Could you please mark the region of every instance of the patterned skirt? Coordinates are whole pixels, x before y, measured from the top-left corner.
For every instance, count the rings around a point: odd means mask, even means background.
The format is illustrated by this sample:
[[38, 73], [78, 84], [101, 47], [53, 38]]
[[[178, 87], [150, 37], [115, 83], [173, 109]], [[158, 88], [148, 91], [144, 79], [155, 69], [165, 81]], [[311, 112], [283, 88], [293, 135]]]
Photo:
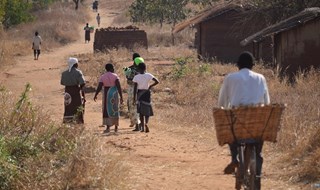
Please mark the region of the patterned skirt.
[[119, 108], [119, 100], [118, 91], [116, 86], [112, 86], [114, 87], [104, 87], [103, 92], [102, 106], [103, 118], [103, 125], [111, 126], [114, 125], [118, 126], [119, 124], [119, 119], [120, 115]]
[[83, 115], [84, 113], [84, 105], [82, 101], [82, 97], [80, 91], [80, 87], [78, 86], [67, 86], [65, 87], [64, 100], [64, 112], [63, 123], [68, 123], [73, 122], [80, 123], [84, 123]]

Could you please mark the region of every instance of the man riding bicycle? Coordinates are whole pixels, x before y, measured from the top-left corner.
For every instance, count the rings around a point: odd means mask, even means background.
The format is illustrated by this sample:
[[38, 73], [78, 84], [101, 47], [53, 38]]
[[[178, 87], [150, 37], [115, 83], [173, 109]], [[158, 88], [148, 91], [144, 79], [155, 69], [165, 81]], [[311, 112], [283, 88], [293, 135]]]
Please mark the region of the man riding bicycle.
[[[242, 52], [238, 59], [237, 64], [239, 71], [227, 75], [220, 90], [218, 102], [219, 107], [229, 108], [241, 106], [252, 105], [265, 104], [270, 104], [270, 101], [268, 89], [265, 77], [262, 75], [251, 70], [254, 64], [254, 59], [253, 55], [249, 52]], [[230, 164], [224, 169], [224, 174], [230, 174], [234, 173], [235, 169], [238, 165], [238, 161], [237, 157], [238, 155], [237, 142], [233, 142], [235, 143], [229, 144], [232, 159]], [[257, 175], [260, 176], [261, 174], [263, 159], [261, 155], [262, 148], [263, 146], [263, 142], [261, 142], [256, 146], [257, 164]], [[261, 184], [259, 176], [256, 182], [257, 189], [260, 189]]]

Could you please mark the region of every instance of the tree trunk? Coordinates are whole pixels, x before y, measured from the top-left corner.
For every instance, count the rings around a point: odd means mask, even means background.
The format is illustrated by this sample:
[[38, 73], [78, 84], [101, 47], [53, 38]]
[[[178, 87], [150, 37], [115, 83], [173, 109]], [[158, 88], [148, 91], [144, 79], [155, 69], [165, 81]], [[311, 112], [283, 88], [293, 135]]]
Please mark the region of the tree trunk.
[[173, 31], [174, 28], [172, 28], [171, 33], [171, 38], [173, 47], [175, 44], [175, 37]]

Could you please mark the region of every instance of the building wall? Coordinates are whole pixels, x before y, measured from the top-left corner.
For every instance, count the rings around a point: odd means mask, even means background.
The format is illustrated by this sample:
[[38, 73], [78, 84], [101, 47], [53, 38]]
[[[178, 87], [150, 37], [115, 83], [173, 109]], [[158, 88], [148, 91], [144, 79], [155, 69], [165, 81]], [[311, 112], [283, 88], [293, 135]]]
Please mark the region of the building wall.
[[199, 54], [203, 57], [210, 58], [212, 57], [224, 62], [235, 62], [242, 51], [247, 50], [252, 52], [252, 48], [248, 47], [244, 47], [240, 46], [240, 41], [254, 32], [258, 30], [253, 29], [247, 32], [243, 27], [238, 25], [239, 22], [244, 19], [244, 15], [240, 15], [237, 11], [230, 11], [226, 13], [203, 22], [199, 24], [198, 31], [199, 35], [198, 41], [199, 45], [197, 45]]
[[320, 68], [320, 19], [312, 21], [305, 24], [295, 28], [288, 31], [283, 32], [275, 36], [275, 59], [276, 63], [280, 68], [282, 73], [291, 76], [295, 74], [300, 70], [308, 70], [312, 66], [316, 68]]
[[148, 47], [147, 40], [147, 36], [145, 31], [141, 30], [137, 30], [117, 29], [98, 29], [100, 30], [96, 30], [94, 38], [94, 51], [104, 51], [108, 49], [123, 47], [130, 49], [131, 49], [136, 46], [141, 46], [146, 48]]

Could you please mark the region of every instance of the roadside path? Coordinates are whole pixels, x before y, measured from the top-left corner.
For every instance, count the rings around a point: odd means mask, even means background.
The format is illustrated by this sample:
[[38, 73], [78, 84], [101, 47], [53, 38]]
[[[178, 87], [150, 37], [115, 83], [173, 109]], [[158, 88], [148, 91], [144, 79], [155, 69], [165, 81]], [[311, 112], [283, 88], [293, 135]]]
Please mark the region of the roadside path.
[[[118, 133], [111, 132], [108, 136], [101, 135], [101, 138], [105, 138], [103, 142], [123, 156], [124, 161], [130, 168], [129, 189], [167, 189], [196, 190], [200, 189], [215, 190], [234, 189], [234, 178], [231, 176], [223, 175], [222, 170], [229, 161], [229, 153], [227, 147], [220, 148], [215, 142], [209, 142], [205, 139], [202, 139], [200, 134], [196, 137], [178, 129], [166, 129], [159, 127], [157, 122], [150, 128], [151, 132], [147, 134], [138, 132], [132, 132], [127, 119], [122, 118], [120, 122], [120, 128]], [[12, 68], [7, 71], [0, 73], [0, 82], [8, 89], [18, 95], [22, 92], [26, 83], [29, 82], [32, 86], [32, 90], [31, 95], [32, 101], [41, 106], [50, 113], [52, 119], [58, 122], [62, 122], [63, 106], [63, 86], [60, 85], [60, 78], [61, 72], [67, 68], [67, 58], [73, 54], [89, 53], [93, 51], [93, 40], [88, 44], [84, 44], [84, 33], [81, 26], [79, 30], [81, 34], [81, 38], [77, 41], [64, 47], [55, 49], [50, 52], [42, 53], [38, 61], [33, 60], [33, 54], [22, 57], [17, 57], [18, 63]], [[103, 129], [98, 127], [101, 123], [101, 101], [93, 102], [93, 93], [87, 95], [86, 111], [85, 116], [85, 127], [95, 134], [101, 134]], [[269, 179], [268, 176], [272, 176], [272, 171], [268, 171], [266, 178], [263, 179], [263, 189], [294, 189], [287, 186], [282, 182]], [[102, 18], [101, 27], [111, 25], [115, 10], [109, 10], [108, 6], [101, 4], [99, 11]], [[95, 17], [96, 13], [92, 11], [91, 16], [91, 23], [96, 23]], [[212, 131], [208, 129], [204, 129], [203, 133], [211, 133]]]

